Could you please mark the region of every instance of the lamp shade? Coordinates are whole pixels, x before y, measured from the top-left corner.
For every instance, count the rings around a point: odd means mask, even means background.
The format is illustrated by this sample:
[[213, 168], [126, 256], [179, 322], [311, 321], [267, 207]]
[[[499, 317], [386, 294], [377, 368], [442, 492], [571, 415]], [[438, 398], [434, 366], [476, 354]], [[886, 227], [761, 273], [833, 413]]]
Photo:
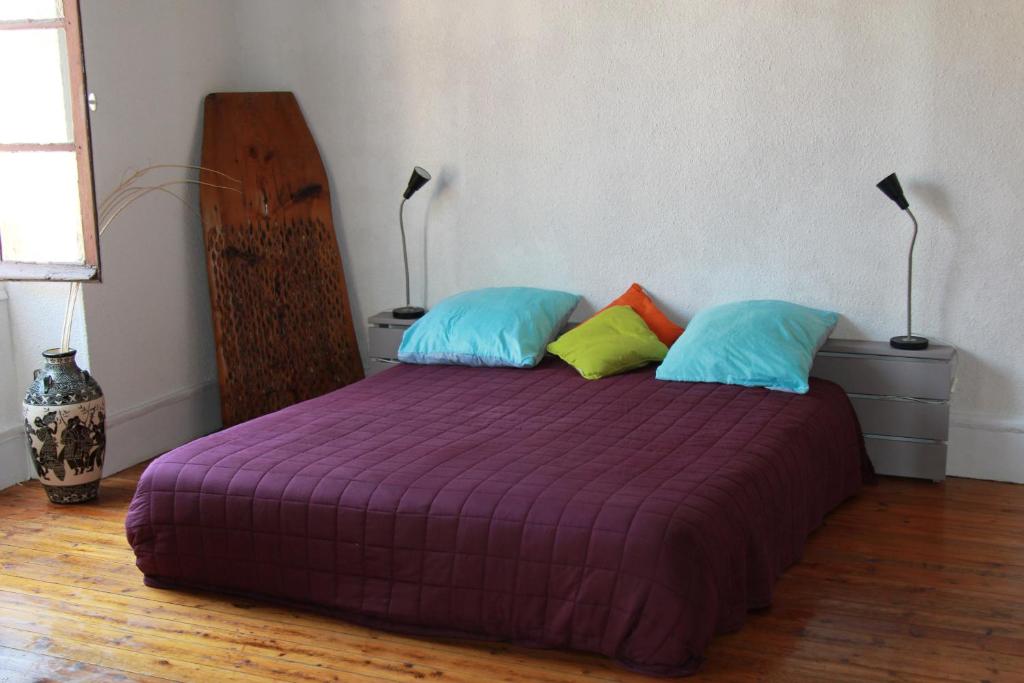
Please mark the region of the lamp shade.
[[418, 166], [414, 167], [406, 189], [403, 195], [403, 199], [408, 199], [431, 179], [430, 173]]
[[892, 173], [877, 183], [877, 187], [888, 197], [899, 206], [900, 210], [907, 210], [909, 205], [898, 179], [895, 173]]

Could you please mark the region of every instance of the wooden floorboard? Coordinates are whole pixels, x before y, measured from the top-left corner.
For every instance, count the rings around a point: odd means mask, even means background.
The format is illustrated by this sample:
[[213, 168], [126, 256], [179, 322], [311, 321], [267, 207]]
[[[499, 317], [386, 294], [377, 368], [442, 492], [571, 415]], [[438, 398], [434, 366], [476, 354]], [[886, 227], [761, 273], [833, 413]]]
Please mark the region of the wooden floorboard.
[[[15, 486], [0, 492], [0, 681], [416, 681], [630, 682], [655, 680], [622, 669], [607, 659], [576, 653], [532, 650], [505, 644], [389, 634], [309, 612], [208, 593], [158, 590], [143, 585], [124, 535], [123, 518], [143, 465], [106, 479], [98, 503], [68, 507], [51, 506], [36, 483]], [[1024, 486], [956, 479], [940, 484], [885, 478], [836, 510], [809, 541], [804, 558], [779, 580], [772, 608], [752, 613], [742, 631], [714, 639], [698, 680], [717, 681], [1024, 681]]]

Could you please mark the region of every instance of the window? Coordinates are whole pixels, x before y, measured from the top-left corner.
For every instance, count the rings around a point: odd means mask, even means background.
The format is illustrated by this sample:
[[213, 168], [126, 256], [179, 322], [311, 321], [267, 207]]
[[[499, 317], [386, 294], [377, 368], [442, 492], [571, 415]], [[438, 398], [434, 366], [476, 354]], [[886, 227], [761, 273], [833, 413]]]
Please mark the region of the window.
[[99, 278], [99, 251], [92, 174], [81, 30], [77, 0], [0, 0], [0, 161], [0, 280], [89, 280]]

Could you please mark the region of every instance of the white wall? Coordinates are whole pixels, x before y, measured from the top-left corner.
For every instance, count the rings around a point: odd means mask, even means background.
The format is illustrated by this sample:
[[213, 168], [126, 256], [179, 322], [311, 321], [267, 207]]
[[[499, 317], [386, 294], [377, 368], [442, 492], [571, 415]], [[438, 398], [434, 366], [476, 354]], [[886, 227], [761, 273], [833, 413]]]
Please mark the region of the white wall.
[[[962, 348], [949, 472], [1024, 481], [1024, 344], [1020, 335], [1024, 144], [1018, 131], [1024, 108], [1024, 5], [1017, 2], [864, 1], [512, 2], [455, 0], [368, 2], [246, 0], [139, 2], [128, 0], [83, 0], [87, 66], [100, 109], [92, 116], [97, 189], [103, 196], [130, 166], [198, 160], [202, 95], [215, 90], [293, 89], [299, 98], [332, 178], [336, 224], [362, 343], [366, 316], [402, 302], [396, 210], [412, 165], [428, 167], [436, 179], [407, 206], [415, 300], [430, 304], [462, 288], [522, 283], [583, 293], [585, 314], [640, 280], [672, 315], [684, 321], [705, 305], [742, 298], [777, 297], [841, 311], [841, 336], [883, 339], [902, 331], [904, 260], [910, 225], [872, 185], [885, 174], [897, 170], [922, 223], [916, 271], [916, 331], [952, 341]], [[192, 216], [170, 198], [152, 198], [123, 215], [103, 240], [104, 283], [85, 288], [90, 366], [109, 396], [109, 473], [217, 427], [219, 418], [201, 231]]]
[[[0, 424], [4, 427], [20, 427], [21, 419], [21, 410], [17, 386], [19, 379], [14, 361], [15, 353], [12, 336], [10, 332], [10, 312], [9, 301], [6, 287], [8, 283], [0, 283], [0, 386], [11, 387], [0, 395]], [[6, 462], [0, 461], [0, 469], [4, 466]]]
[[[158, 193], [141, 200], [117, 219], [101, 239], [103, 283], [83, 287], [91, 369], [105, 391], [108, 404], [108, 453], [105, 471], [111, 473], [219, 427], [215, 362], [205, 270], [205, 254], [198, 216], [172, 198]], [[98, 110], [91, 115], [97, 195], [106, 196], [127, 171], [157, 163], [198, 164], [203, 97], [210, 91], [233, 89], [237, 51], [235, 47], [234, 2], [194, 0], [139, 2], [131, 0], [82, 0], [88, 85], [98, 98]], [[190, 201], [197, 205], [197, 193], [189, 192]]]
[[[22, 480], [27, 476], [28, 464], [25, 446], [25, 434], [22, 422], [20, 403], [21, 378], [16, 367], [16, 351], [11, 329], [10, 303], [5, 282], [0, 284], [0, 386], [6, 387], [0, 396], [0, 489]], [[28, 384], [27, 377], [24, 384]]]
[[281, 2], [257, 0], [238, 13], [242, 83], [248, 89], [295, 90], [333, 178], [336, 221], [358, 320], [400, 302], [402, 293], [395, 211], [411, 167], [420, 163], [439, 178], [407, 206], [412, 249], [429, 265], [429, 279], [415, 255], [414, 299], [431, 303], [457, 290], [489, 285], [524, 284], [568, 289], [585, 295], [587, 310], [603, 304], [637, 279], [677, 318], [687, 319], [704, 306], [740, 298], [777, 297], [843, 312], [839, 336], [882, 339], [902, 332], [907, 220], [873, 185], [891, 171], [898, 171], [923, 227], [916, 258], [916, 332], [952, 341], [962, 349], [950, 473], [1024, 480], [1024, 379], [1021, 280], [1023, 204], [1024, 6], [1015, 0], [871, 2], [778, 1], [596, 2]]
[[[92, 371], [106, 393], [108, 408], [106, 473], [113, 473], [215, 429], [220, 424], [204, 250], [198, 217], [172, 198], [155, 192], [123, 212], [101, 239], [103, 283], [85, 285], [76, 323], [73, 344], [79, 351], [79, 363]], [[97, 94], [98, 110], [91, 115], [96, 193], [102, 199], [130, 172], [154, 163], [198, 164], [203, 97], [210, 91], [235, 89], [234, 77], [239, 72], [235, 11], [245, 0], [139, 2], [131, 0], [81, 0], [89, 89]], [[9, 283], [7, 306], [12, 345], [6, 354], [0, 329], [0, 366], [14, 371], [8, 386], [0, 403], [0, 488], [30, 476], [20, 419], [20, 399], [43, 350], [58, 344], [68, 286], [49, 283]], [[197, 192], [188, 192], [191, 203], [197, 204]], [[173, 179], [176, 171], [158, 177]]]

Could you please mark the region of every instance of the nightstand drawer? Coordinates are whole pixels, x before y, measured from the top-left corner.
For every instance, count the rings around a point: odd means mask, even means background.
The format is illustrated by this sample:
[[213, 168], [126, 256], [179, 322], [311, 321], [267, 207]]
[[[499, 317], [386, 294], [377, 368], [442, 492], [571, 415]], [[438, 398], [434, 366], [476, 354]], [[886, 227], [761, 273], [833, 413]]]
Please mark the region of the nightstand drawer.
[[948, 437], [949, 405], [945, 402], [925, 402], [902, 399], [864, 396], [849, 396], [858, 416], [864, 434], [903, 437], [939, 441], [945, 441]]
[[369, 351], [369, 358], [393, 359], [397, 359], [397, 352], [406, 328], [392, 327], [371, 327], [368, 329]]
[[941, 480], [945, 477], [950, 397], [952, 389], [956, 348], [945, 344], [932, 344], [927, 349], [911, 351], [898, 349], [883, 341], [828, 339], [815, 358], [810, 375], [835, 382], [845, 390], [859, 418], [867, 450], [878, 474]]
[[949, 400], [952, 379], [950, 363], [945, 361], [917, 359], [901, 357], [891, 357], [819, 353], [816, 357], [810, 375], [836, 382], [848, 393], [888, 396], [911, 397], [938, 400]]
[[947, 447], [945, 443], [901, 440], [864, 437], [868, 454], [878, 474], [929, 479], [933, 481], [939, 481], [945, 478]]

